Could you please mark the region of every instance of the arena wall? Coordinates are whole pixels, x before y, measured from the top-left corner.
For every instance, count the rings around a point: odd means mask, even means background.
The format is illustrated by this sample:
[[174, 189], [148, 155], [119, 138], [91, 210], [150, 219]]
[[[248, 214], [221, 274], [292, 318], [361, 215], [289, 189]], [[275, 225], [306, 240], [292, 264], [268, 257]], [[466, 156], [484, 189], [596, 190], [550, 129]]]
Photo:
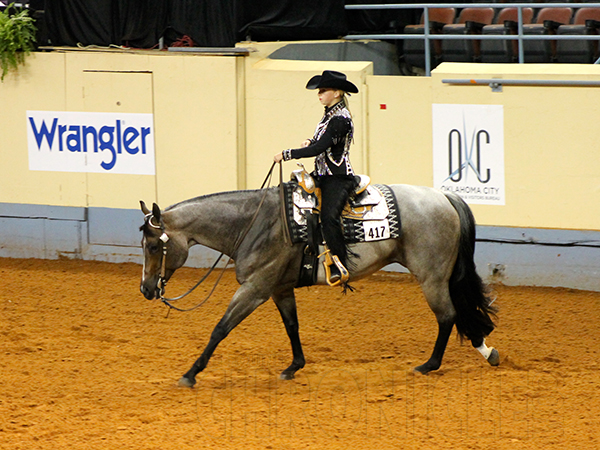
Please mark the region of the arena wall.
[[[441, 64], [430, 77], [374, 76], [372, 62], [293, 61], [267, 58], [283, 43], [251, 44], [248, 56], [224, 56], [190, 53], [62, 50], [33, 54], [17, 73], [8, 75], [0, 86], [0, 157], [4, 170], [0, 182], [0, 257], [75, 258], [141, 262], [139, 199], [165, 207], [184, 199], [218, 191], [259, 188], [277, 150], [294, 147], [311, 134], [322, 111], [314, 92], [303, 89], [308, 77], [325, 69], [343, 70], [361, 91], [349, 99], [356, 126], [353, 160], [356, 170], [369, 174], [374, 182], [433, 185], [433, 105], [501, 105], [503, 109], [505, 204], [471, 204], [478, 223], [477, 265], [483, 276], [510, 284], [548, 285], [600, 290], [600, 157], [594, 145], [600, 139], [597, 122], [599, 87], [561, 87], [505, 86], [499, 93], [486, 86], [463, 86], [446, 83], [445, 79], [502, 78], [506, 79], [599, 80], [600, 66]], [[29, 170], [26, 111], [152, 113], [155, 151], [155, 175]], [[195, 247], [188, 265], [207, 267], [214, 253]], [[297, 166], [290, 162], [284, 164], [285, 178]]]

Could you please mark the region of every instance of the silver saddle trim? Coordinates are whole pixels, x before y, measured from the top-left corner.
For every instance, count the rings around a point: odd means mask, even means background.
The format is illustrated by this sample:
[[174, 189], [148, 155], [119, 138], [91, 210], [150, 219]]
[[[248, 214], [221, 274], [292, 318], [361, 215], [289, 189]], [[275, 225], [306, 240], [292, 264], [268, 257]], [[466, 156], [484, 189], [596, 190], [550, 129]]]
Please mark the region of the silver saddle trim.
[[[390, 212], [385, 198], [379, 189], [370, 185], [370, 178], [365, 175], [361, 175], [361, 182], [357, 191], [362, 187], [362, 192], [354, 198], [350, 200], [350, 208], [354, 216], [351, 220], [381, 220], [387, 218]], [[293, 213], [294, 222], [302, 226], [307, 224], [307, 214], [311, 214], [313, 210], [318, 207], [318, 201], [314, 193], [315, 183], [311, 176], [303, 168], [292, 172], [292, 180], [296, 180], [300, 185], [292, 192], [292, 200], [294, 204]], [[313, 192], [307, 193], [306, 188], [312, 188]], [[357, 211], [360, 207], [364, 211]]]
[[366, 192], [359, 197], [356, 202], [350, 201], [350, 207], [354, 213], [355, 208], [372, 206], [364, 212], [361, 220], [381, 220], [387, 218], [390, 212], [385, 198], [379, 189], [370, 185], [366, 188]]
[[355, 190], [355, 194], [360, 194], [364, 192], [367, 188], [370, 185], [371, 181], [370, 177], [368, 175], [360, 174], [356, 176], [359, 178], [359, 183], [356, 189]]
[[317, 208], [317, 200], [315, 194], [307, 194], [301, 187], [297, 187], [292, 194], [293, 203], [294, 203], [293, 213], [294, 221], [300, 225], [304, 226], [307, 225], [307, 214], [312, 214], [313, 209]]

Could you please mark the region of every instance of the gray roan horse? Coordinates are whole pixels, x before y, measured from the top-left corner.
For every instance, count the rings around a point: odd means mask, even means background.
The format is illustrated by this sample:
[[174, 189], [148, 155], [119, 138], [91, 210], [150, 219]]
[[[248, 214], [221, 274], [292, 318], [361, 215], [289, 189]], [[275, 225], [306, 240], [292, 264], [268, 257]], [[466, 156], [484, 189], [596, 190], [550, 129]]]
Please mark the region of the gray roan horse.
[[[217, 346], [231, 331], [260, 305], [272, 298], [280, 313], [291, 343], [293, 358], [291, 365], [280, 374], [281, 379], [293, 379], [296, 371], [304, 367], [305, 359], [300, 340], [294, 289], [298, 279], [303, 246], [287, 244], [284, 236], [285, 228], [282, 218], [280, 196], [276, 187], [265, 190], [235, 191], [193, 198], [171, 206], [162, 212], [155, 203], [151, 211], [140, 201], [145, 218], [142, 243], [144, 258], [141, 292], [148, 299], [161, 297], [166, 282], [186, 261], [190, 246], [201, 244], [230, 256], [234, 259], [237, 280], [240, 284], [224, 315], [214, 329], [205, 350], [179, 382], [181, 386], [192, 387], [196, 382], [196, 375], [204, 370]], [[356, 267], [351, 273], [350, 282], [365, 277], [391, 263], [399, 263], [408, 269], [420, 283], [426, 299], [438, 322], [438, 335], [430, 359], [413, 370], [424, 374], [439, 368], [454, 324], [459, 336], [468, 339], [492, 366], [499, 365], [499, 354], [494, 348], [485, 346], [485, 338], [495, 327], [491, 317], [496, 312], [487, 294], [486, 286], [476, 272], [474, 263], [475, 223], [471, 210], [460, 197], [429, 188], [406, 185], [391, 185], [402, 217], [401, 238], [354, 244], [350, 247], [359, 257], [354, 259]], [[320, 267], [317, 284], [326, 284]], [[249, 231], [239, 245], [235, 243], [245, 231]]]

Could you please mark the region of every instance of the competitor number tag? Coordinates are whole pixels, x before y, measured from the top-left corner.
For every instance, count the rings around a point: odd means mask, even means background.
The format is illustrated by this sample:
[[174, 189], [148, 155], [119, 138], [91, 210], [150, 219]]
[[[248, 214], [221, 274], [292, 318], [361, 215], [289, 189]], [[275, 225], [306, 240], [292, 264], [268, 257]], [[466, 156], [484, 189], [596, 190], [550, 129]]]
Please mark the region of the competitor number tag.
[[363, 225], [365, 236], [365, 241], [374, 241], [388, 239], [390, 238], [390, 230], [389, 223], [387, 219], [377, 220], [364, 221]]

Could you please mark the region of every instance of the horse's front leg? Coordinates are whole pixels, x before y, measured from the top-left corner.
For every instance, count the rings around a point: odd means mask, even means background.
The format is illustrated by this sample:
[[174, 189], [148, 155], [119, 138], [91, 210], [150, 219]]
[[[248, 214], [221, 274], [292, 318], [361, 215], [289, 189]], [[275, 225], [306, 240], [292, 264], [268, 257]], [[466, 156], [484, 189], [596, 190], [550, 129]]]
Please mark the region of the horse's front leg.
[[256, 291], [253, 287], [245, 283], [237, 290], [224, 315], [214, 329], [212, 333], [208, 344], [203, 352], [190, 369], [178, 382], [178, 386], [189, 387], [193, 387], [196, 382], [196, 375], [205, 369], [213, 353], [220, 342], [227, 337], [230, 332], [259, 306], [269, 299], [269, 295], [261, 294]]
[[288, 335], [292, 348], [293, 356], [293, 360], [290, 366], [281, 373], [280, 379], [285, 380], [290, 380], [295, 378], [295, 372], [303, 368], [305, 364], [305, 360], [299, 335], [299, 327], [295, 297], [293, 287], [284, 292], [273, 295], [273, 299], [280, 313]]

